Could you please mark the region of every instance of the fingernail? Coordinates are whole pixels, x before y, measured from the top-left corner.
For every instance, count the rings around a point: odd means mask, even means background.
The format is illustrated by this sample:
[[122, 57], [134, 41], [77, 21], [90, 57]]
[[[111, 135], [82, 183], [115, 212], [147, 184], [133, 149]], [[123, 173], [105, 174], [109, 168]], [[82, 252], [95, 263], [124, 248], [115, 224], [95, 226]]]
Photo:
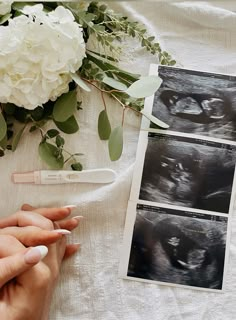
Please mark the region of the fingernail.
[[63, 208], [67, 208], [72, 210], [78, 207], [75, 205], [65, 205], [67, 206], [63, 206]]
[[75, 219], [79, 221], [85, 218], [82, 216], [74, 216], [73, 219]]
[[68, 230], [66, 229], [54, 229], [56, 230], [52, 230], [51, 232], [58, 233], [64, 235], [68, 235], [72, 233]]
[[48, 248], [45, 246], [37, 246], [32, 248], [28, 251], [27, 252], [24, 257], [26, 263], [30, 264], [34, 264], [39, 262], [41, 260], [46, 256], [48, 252]]

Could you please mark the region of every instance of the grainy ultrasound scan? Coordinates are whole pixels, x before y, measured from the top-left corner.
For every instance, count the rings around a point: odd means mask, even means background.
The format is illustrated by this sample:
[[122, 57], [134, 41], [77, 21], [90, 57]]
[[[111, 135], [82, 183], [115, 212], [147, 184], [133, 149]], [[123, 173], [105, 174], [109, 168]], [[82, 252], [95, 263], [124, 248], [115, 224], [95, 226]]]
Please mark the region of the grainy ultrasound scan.
[[156, 133], [149, 133], [148, 138], [148, 144], [145, 157], [139, 198], [143, 200], [174, 205], [223, 213], [229, 213], [235, 168], [236, 158], [236, 146], [222, 143], [202, 140], [194, 138], [190, 138], [174, 136]]
[[232, 140], [236, 139], [236, 77], [206, 73], [163, 66], [158, 66], [159, 75], [163, 81], [162, 85], [155, 95], [153, 107], [153, 115], [170, 125], [170, 130], [220, 138]]
[[137, 204], [137, 212], [132, 241], [127, 276], [132, 277], [183, 285], [213, 289], [222, 289], [222, 284], [224, 268], [227, 225], [227, 218], [213, 215], [206, 215], [199, 213], [195, 213]]

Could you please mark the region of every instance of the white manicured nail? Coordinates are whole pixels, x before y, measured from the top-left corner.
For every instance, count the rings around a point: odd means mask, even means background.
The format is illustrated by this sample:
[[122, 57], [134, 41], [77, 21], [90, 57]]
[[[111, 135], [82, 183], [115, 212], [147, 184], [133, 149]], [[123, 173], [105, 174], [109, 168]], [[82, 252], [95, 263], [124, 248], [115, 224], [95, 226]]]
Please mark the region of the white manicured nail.
[[26, 263], [29, 264], [33, 264], [37, 263], [41, 260], [46, 256], [48, 252], [48, 248], [45, 246], [37, 246], [32, 248], [25, 254], [24, 258]]
[[52, 230], [52, 232], [57, 233], [64, 235], [68, 235], [72, 233], [68, 230], [66, 229], [54, 229], [56, 230]]
[[79, 221], [85, 218], [82, 216], [74, 216], [73, 219], [75, 219]]
[[78, 207], [75, 205], [65, 205], [67, 206], [63, 206], [63, 208], [68, 208], [72, 210]]

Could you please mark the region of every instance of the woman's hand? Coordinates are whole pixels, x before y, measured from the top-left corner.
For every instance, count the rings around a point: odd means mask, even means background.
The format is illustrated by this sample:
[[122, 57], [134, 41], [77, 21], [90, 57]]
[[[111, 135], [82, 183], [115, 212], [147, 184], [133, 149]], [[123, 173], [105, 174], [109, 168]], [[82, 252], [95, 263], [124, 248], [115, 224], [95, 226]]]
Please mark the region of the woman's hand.
[[[35, 208], [27, 204], [21, 206], [21, 210], [10, 216], [0, 219], [0, 235], [11, 235], [17, 238], [20, 242], [26, 246], [47, 245], [54, 243], [65, 235], [70, 234], [70, 231], [76, 228], [83, 217], [79, 216], [68, 218], [71, 213], [71, 207], [59, 208]], [[70, 255], [71, 249], [72, 251], [75, 245], [68, 245], [66, 251], [66, 255]], [[76, 245], [75, 249], [77, 249]]]
[[[21, 211], [9, 217], [0, 220], [0, 228], [2, 228], [0, 234], [0, 310], [1, 320], [46, 320], [48, 317], [52, 295], [59, 273], [62, 261], [66, 257], [70, 256], [78, 250], [79, 244], [73, 244], [67, 245], [65, 236], [60, 233], [58, 239], [48, 246], [48, 255], [41, 261], [42, 256], [37, 248], [25, 248], [30, 243], [38, 243], [38, 241], [48, 239], [52, 240], [51, 234], [55, 228], [70, 230], [74, 229], [78, 224], [79, 219], [72, 218], [64, 220], [70, 213], [70, 209], [66, 208], [50, 208], [36, 209], [27, 205], [22, 207]], [[41, 247], [45, 252], [46, 247]], [[3, 233], [9, 232], [8, 236]]]

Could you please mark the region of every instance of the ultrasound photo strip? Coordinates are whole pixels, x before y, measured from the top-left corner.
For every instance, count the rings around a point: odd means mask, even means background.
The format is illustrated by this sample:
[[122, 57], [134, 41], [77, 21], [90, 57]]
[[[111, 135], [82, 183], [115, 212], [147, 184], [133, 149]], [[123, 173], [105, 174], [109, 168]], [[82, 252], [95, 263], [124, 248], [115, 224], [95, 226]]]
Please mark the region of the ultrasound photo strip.
[[221, 292], [223, 288], [223, 281], [227, 263], [228, 251], [227, 227], [228, 221], [227, 217], [216, 215], [207, 215], [200, 213], [193, 212], [188, 209], [184, 211], [174, 209], [167, 206], [151, 206], [144, 204], [129, 201], [123, 246], [122, 257], [119, 270], [121, 277], [126, 279], [175, 286], [180, 286], [188, 288], [203, 290], [212, 290]]
[[236, 78], [225, 75], [213, 74], [162, 66], [151, 65], [150, 75], [156, 74], [159, 68], [159, 74], [163, 81], [161, 86], [154, 96], [145, 100], [145, 114], [154, 115], [171, 126], [168, 130], [162, 130], [150, 125], [150, 121], [143, 117], [141, 127], [128, 209], [124, 234], [123, 248], [120, 265], [120, 275], [126, 279], [178, 286], [203, 290], [222, 291], [225, 268], [227, 263], [230, 222], [232, 215], [235, 194], [236, 134]]

